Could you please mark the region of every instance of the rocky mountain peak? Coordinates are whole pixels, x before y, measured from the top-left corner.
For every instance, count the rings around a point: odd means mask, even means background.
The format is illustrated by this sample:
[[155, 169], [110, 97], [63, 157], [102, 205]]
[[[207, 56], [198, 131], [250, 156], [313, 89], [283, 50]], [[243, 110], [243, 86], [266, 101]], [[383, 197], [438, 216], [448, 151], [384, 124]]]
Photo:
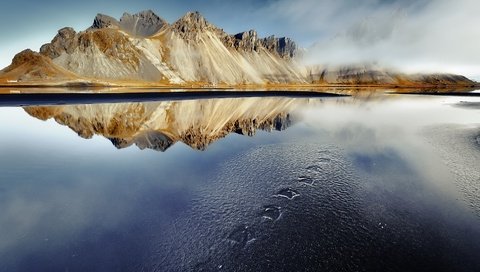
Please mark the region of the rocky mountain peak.
[[131, 34], [138, 36], [143, 36], [147, 37], [152, 35], [156, 33], [165, 26], [169, 25], [165, 20], [161, 18], [157, 15], [151, 10], [146, 10], [132, 15], [128, 13], [124, 13], [120, 20], [119, 24], [121, 29]]
[[258, 51], [258, 50], [261, 46], [260, 40], [258, 39], [258, 35], [256, 31], [254, 30], [251, 30], [243, 32], [233, 35], [233, 43], [232, 45], [235, 49], [250, 52], [254, 51]]
[[273, 52], [277, 53], [280, 57], [285, 58], [292, 58], [296, 56], [298, 49], [297, 45], [296, 44], [292, 39], [284, 37], [280, 38], [276, 38], [275, 36], [269, 36], [269, 37], [262, 39], [261, 42], [264, 47], [271, 52]]
[[74, 29], [70, 27], [66, 27], [59, 30], [57, 36], [62, 38], [66, 38], [67, 39], [72, 37], [75, 36], [76, 33]]
[[239, 51], [248, 52], [254, 51], [259, 52], [260, 48], [264, 48], [271, 53], [275, 54], [285, 59], [289, 59], [294, 58], [297, 54], [298, 50], [297, 46], [294, 41], [289, 38], [284, 37], [280, 38], [276, 38], [275, 36], [271, 36], [262, 39], [258, 37], [258, 33], [254, 30], [250, 30], [233, 35], [227, 35], [222, 39], [226, 47], [233, 48]]
[[234, 35], [236, 39], [244, 40], [257, 39], [258, 34], [257, 33], [255, 30], [251, 30], [243, 32]]
[[96, 16], [92, 25], [90, 28], [93, 29], [112, 28], [118, 27], [119, 23], [116, 19], [110, 16], [98, 13]]
[[61, 55], [62, 52], [72, 53], [74, 49], [74, 45], [76, 40], [76, 33], [74, 29], [70, 27], [66, 27], [59, 30], [57, 34], [53, 39], [51, 43], [45, 44], [40, 48], [40, 53], [53, 59]]
[[220, 30], [211, 24], [197, 11], [195, 12], [189, 12], [187, 13], [173, 24], [173, 30], [183, 38], [187, 40], [194, 39], [198, 33], [208, 30], [216, 32], [221, 32]]
[[188, 26], [194, 26], [198, 28], [199, 29], [201, 29], [208, 26], [209, 24], [200, 12], [196, 11], [194, 12], [188, 12], [181, 18], [177, 21]]

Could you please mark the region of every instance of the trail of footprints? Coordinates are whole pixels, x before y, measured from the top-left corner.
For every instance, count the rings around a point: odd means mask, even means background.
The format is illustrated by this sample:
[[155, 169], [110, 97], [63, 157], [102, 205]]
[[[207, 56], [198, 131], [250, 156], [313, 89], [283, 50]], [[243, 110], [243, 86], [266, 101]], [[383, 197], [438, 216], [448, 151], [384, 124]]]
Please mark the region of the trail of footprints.
[[[255, 240], [254, 233], [248, 225], [241, 225], [233, 230], [226, 238], [232, 245], [239, 246], [242, 248]], [[315, 180], [312, 176], [323, 171], [322, 165], [331, 162], [331, 158], [320, 157], [311, 165], [305, 168], [306, 172], [306, 175], [301, 175], [297, 178], [297, 182], [301, 185], [311, 187], [315, 187]], [[275, 222], [282, 218], [283, 209], [280, 205], [271, 204], [269, 205], [264, 205], [259, 213], [263, 222]], [[284, 187], [271, 196], [277, 198], [284, 198], [290, 201], [294, 200], [296, 198], [301, 196], [300, 192], [294, 188], [290, 187]], [[325, 152], [321, 152], [323, 155]]]
[[270, 205], [265, 205], [267, 206], [263, 206], [263, 209], [261, 213], [263, 221], [270, 221], [274, 222], [280, 219], [281, 215], [282, 215], [282, 211], [280, 206]]
[[[242, 250], [250, 244], [254, 242], [256, 239], [254, 230], [248, 225], [240, 225], [228, 234], [224, 240], [234, 249]], [[311, 165], [305, 168], [307, 174], [298, 176], [297, 181], [300, 186], [315, 187], [315, 179], [311, 177], [322, 172], [324, 168], [321, 166], [331, 162], [332, 160], [328, 158], [320, 157]], [[259, 213], [262, 223], [274, 223], [281, 219], [284, 208], [275, 204], [271, 204], [262, 206]], [[281, 189], [272, 195], [273, 198], [283, 198], [292, 201], [296, 198], [301, 196], [300, 192], [292, 186], [293, 187], [286, 187]], [[325, 152], [320, 152], [321, 154], [325, 154]], [[195, 270], [199, 272], [204, 270]]]

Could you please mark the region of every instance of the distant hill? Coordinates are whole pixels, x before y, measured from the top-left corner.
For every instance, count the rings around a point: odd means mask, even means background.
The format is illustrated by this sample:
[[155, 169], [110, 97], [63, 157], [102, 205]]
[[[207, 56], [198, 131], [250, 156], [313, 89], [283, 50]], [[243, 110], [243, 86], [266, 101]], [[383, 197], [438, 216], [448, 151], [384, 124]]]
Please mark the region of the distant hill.
[[12, 81], [46, 80], [57, 80], [61, 79], [68, 80], [75, 79], [78, 77], [75, 73], [71, 72], [56, 64], [49, 58], [39, 53], [27, 49], [17, 54], [13, 59], [11, 65], [0, 71], [0, 75], [5, 78], [9, 79]]

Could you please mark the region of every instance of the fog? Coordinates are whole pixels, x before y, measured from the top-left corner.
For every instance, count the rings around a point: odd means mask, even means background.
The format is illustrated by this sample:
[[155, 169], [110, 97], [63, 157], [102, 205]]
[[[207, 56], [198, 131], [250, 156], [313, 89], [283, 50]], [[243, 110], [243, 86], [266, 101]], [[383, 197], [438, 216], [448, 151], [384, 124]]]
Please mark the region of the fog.
[[480, 9], [480, 2], [473, 0], [461, 0], [457, 1], [439, 0], [402, 1], [396, 0], [366, 0], [362, 1], [346, 0], [301, 0], [297, 1], [282, 0], [271, 3], [261, 12], [273, 17], [282, 17], [288, 24], [290, 29], [296, 29], [300, 35], [311, 35], [310, 44], [305, 44], [307, 51], [304, 61], [309, 64], [342, 65], [356, 63], [374, 63], [391, 68], [397, 68], [406, 72], [444, 72], [457, 73], [480, 79], [480, 55], [477, 50], [480, 46], [480, 17], [477, 13]]

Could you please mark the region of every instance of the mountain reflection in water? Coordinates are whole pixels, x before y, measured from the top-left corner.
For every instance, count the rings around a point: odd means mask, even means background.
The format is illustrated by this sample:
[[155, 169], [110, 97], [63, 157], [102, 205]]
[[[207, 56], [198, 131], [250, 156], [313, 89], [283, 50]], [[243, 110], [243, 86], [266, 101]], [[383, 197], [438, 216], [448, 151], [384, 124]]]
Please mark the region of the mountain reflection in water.
[[42, 120], [54, 119], [57, 123], [67, 126], [83, 138], [90, 138], [94, 135], [100, 135], [108, 139], [118, 148], [125, 148], [134, 144], [141, 149], [147, 148], [160, 151], [164, 151], [178, 142], [182, 142], [194, 149], [203, 150], [211, 143], [231, 133], [253, 136], [257, 130], [270, 131], [275, 130], [280, 131], [289, 127], [292, 123], [291, 111], [309, 103], [309, 99], [275, 98], [245, 98], [243, 99], [217, 99], [168, 102], [132, 103], [85, 105], [49, 106], [40, 106], [24, 107], [25, 111], [32, 116]]

